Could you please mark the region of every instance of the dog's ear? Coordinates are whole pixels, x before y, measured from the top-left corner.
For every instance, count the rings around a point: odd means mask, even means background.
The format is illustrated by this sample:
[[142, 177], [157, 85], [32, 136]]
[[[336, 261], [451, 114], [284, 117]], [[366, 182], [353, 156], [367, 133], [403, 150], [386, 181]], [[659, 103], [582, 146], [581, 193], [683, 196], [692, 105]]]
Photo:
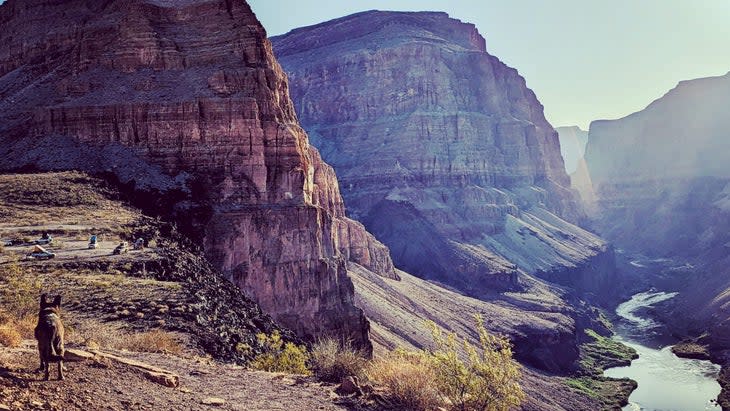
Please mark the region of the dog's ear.
[[54, 298], [52, 306], [53, 305], [55, 307], [60, 307], [61, 305], [61, 296], [59, 295]]
[[40, 302], [40, 307], [43, 308], [47, 305], [47, 293], [46, 295], [45, 293], [41, 295]]

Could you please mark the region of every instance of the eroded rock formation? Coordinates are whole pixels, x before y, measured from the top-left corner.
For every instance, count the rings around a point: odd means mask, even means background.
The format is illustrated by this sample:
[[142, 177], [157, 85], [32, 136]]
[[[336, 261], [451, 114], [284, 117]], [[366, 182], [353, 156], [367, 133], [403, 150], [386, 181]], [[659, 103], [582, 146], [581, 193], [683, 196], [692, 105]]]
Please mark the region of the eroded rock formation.
[[335, 174], [311, 145], [298, 123], [289, 95], [286, 78], [274, 57], [264, 30], [244, 0], [183, 0], [87, 1], [9, 0], [0, 9], [0, 167], [5, 170], [28, 169], [76, 169], [111, 174], [138, 193], [161, 198], [167, 197], [180, 224], [194, 219], [209, 259], [276, 319], [305, 337], [321, 334], [336, 334], [368, 348], [368, 324], [361, 311], [353, 305], [352, 284], [345, 271], [348, 258], [386, 276], [396, 276], [386, 248], [365, 231], [362, 225], [346, 218]]
[[453, 285], [475, 296], [499, 290], [522, 290], [522, 272], [547, 276], [551, 281], [595, 292], [602, 273], [593, 271], [596, 256], [610, 251], [601, 239], [571, 224], [582, 217], [561, 158], [557, 134], [545, 119], [542, 106], [517, 71], [486, 52], [486, 43], [474, 26], [448, 17], [445, 13], [415, 13], [369, 11], [297, 30], [272, 39], [277, 56], [289, 77], [292, 96], [302, 124], [321, 153], [338, 174], [349, 215], [358, 220], [389, 247], [397, 267], [411, 273]]

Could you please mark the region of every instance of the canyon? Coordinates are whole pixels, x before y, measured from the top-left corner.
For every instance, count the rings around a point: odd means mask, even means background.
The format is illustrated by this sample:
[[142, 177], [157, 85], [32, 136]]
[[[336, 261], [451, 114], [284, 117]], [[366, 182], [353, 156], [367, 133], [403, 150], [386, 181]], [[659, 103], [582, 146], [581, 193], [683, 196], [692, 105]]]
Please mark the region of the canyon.
[[[664, 267], [649, 280], [672, 291], [679, 291], [676, 299], [667, 303], [656, 313], [675, 335], [690, 339], [708, 347], [714, 361], [724, 366], [722, 375], [727, 375], [730, 361], [730, 313], [728, 306], [730, 291], [729, 251], [730, 237], [730, 159], [729, 120], [725, 114], [730, 94], [730, 73], [722, 76], [683, 81], [643, 110], [618, 120], [599, 120], [591, 124], [585, 158], [586, 164], [581, 179], [590, 183], [591, 192], [582, 191], [583, 198], [591, 199], [594, 223], [597, 230], [629, 255], [642, 255], [664, 262]], [[724, 409], [730, 409], [727, 377], [721, 377], [725, 384], [720, 403]]]
[[275, 320], [307, 341], [333, 335], [371, 354], [399, 347], [421, 348], [429, 344], [425, 318], [474, 340], [471, 314], [480, 313], [490, 331], [506, 335], [515, 345], [515, 356], [524, 366], [523, 384], [529, 395], [524, 410], [595, 409], [601, 402], [569, 387], [564, 380], [578, 369], [585, 329], [610, 334], [593, 304], [609, 305], [615, 298], [614, 249], [605, 240], [581, 227], [587, 217], [565, 169], [556, 132], [545, 118], [542, 106], [518, 72], [487, 52], [486, 41], [473, 26], [440, 13], [367, 12], [300, 29], [271, 40], [244, 0], [111, 0], [97, 1], [7, 0], [0, 12], [0, 172], [80, 170], [117, 185], [133, 204], [180, 227], [212, 265]]
[[588, 137], [588, 131], [582, 129], [577, 126], [564, 126], [555, 128], [559, 136], [561, 154], [564, 161], [566, 172], [570, 175], [576, 172], [584, 155]]
[[337, 172], [349, 216], [359, 221], [390, 249], [395, 266], [419, 277], [448, 284], [471, 296], [486, 297], [497, 291], [527, 292], [527, 277], [536, 276], [573, 289], [598, 301], [607, 301], [603, 285], [612, 282], [612, 248], [600, 238], [576, 226], [585, 217], [564, 168], [557, 135], [544, 116], [542, 106], [518, 72], [487, 52], [485, 40], [473, 26], [437, 12], [389, 12], [371, 11], [295, 30], [272, 39], [276, 56], [289, 77], [290, 91], [301, 123], [326, 160]]
[[7, 171], [72, 169], [110, 176], [125, 186], [139, 204], [191, 227], [212, 263], [279, 322], [309, 340], [318, 335], [338, 335], [369, 351], [368, 321], [353, 302], [353, 284], [346, 274], [348, 258], [386, 276], [395, 275], [387, 249], [364, 230], [362, 225], [346, 217], [335, 174], [309, 143], [298, 122], [288, 95], [286, 78], [275, 59], [263, 28], [245, 1], [172, 1], [155, 0], [86, 2], [9, 1], [0, 8], [0, 159], [0, 169]]

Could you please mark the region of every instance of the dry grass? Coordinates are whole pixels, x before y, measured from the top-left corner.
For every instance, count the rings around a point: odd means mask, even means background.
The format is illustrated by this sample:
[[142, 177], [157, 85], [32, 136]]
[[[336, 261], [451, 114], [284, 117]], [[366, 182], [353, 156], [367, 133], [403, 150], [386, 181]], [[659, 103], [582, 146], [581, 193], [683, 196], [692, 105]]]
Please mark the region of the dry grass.
[[387, 396], [401, 409], [406, 409], [414, 411], [428, 411], [437, 409], [443, 405], [436, 381], [436, 374], [428, 359], [419, 353], [414, 353], [397, 350], [379, 359], [374, 360], [366, 370], [366, 377], [377, 386], [385, 390]]
[[311, 355], [311, 361], [314, 371], [318, 378], [324, 381], [336, 383], [340, 382], [343, 377], [352, 376], [362, 377], [368, 361], [362, 351], [354, 349], [350, 343], [340, 344], [340, 342], [332, 338], [324, 338], [313, 345]]
[[139, 352], [163, 353], [176, 355], [180, 355], [184, 350], [185, 345], [176, 334], [159, 329], [139, 332], [130, 332], [112, 324], [104, 323], [95, 320], [74, 318], [67, 322], [67, 342], [83, 345], [90, 349], [105, 349], [125, 350]]
[[56, 224], [77, 224], [81, 221], [104, 221], [111, 225], [123, 225], [135, 218], [132, 210], [121, 206], [113, 200], [116, 195], [102, 180], [77, 172], [62, 172], [60, 173], [25, 174], [10, 174], [0, 175], [0, 191], [3, 195], [0, 199], [0, 221], [14, 221], [16, 226], [39, 227], [52, 221]]
[[163, 353], [176, 355], [180, 355], [184, 348], [174, 334], [161, 330], [157, 329], [153, 330], [129, 335], [125, 343], [120, 347], [132, 351], [142, 352]]
[[7, 346], [15, 347], [24, 339], [30, 339], [34, 337], [34, 330], [37, 320], [38, 302], [41, 286], [38, 280], [22, 270], [17, 262], [14, 261], [0, 265], [0, 308], [0, 344]]
[[19, 331], [11, 324], [4, 324], [0, 326], [0, 345], [7, 347], [18, 347], [22, 341], [22, 337]]

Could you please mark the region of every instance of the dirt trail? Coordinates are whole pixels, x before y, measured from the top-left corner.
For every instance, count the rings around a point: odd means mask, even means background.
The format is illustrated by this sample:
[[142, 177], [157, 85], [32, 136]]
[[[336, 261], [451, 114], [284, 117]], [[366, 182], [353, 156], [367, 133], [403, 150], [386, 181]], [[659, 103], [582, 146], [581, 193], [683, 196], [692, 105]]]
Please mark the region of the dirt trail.
[[[239, 366], [220, 364], [204, 359], [188, 359], [167, 355], [124, 352], [116, 354], [153, 365], [174, 373], [180, 377], [179, 388], [169, 388], [148, 380], [141, 371], [133, 367], [110, 361], [67, 362], [66, 381], [55, 381], [55, 365], [49, 382], [42, 381], [42, 373], [34, 371], [38, 366], [38, 360], [33, 341], [26, 341], [20, 349], [0, 348], [0, 410], [85, 410], [224, 410], [267, 411], [352, 410], [356, 408], [336, 404], [337, 397], [332, 387], [317, 383], [311, 378], [251, 371]], [[223, 400], [223, 405], [205, 405], [215, 399]]]

